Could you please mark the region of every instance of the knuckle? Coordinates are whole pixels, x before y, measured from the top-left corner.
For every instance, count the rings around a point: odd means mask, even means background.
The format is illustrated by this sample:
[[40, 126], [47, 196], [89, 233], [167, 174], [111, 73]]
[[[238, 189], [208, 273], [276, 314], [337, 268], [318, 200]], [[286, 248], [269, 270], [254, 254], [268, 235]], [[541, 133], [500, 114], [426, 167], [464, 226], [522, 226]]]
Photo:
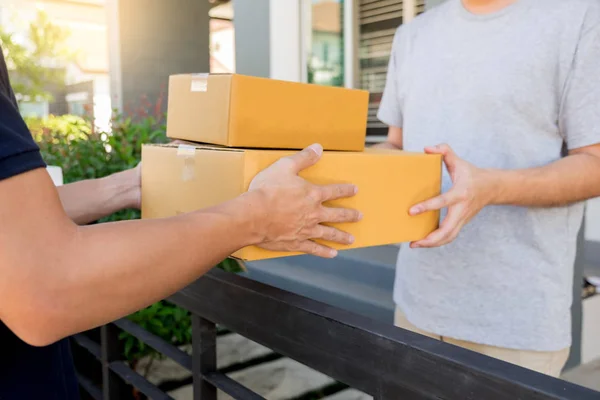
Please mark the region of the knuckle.
[[342, 241], [344, 242], [342, 243], [351, 244], [353, 242], [352, 237], [351, 235], [347, 233], [343, 233], [342, 235], [343, 237]]
[[458, 189], [455, 192], [455, 196], [458, 201], [465, 201], [469, 199], [471, 197], [472, 191], [470, 188], [466, 187]]
[[355, 211], [350, 209], [345, 209], [344, 212], [344, 217], [346, 222], [351, 222], [355, 220], [356, 214], [355, 216]]
[[314, 215], [313, 220], [315, 224], [319, 224], [322, 222], [328, 221], [328, 210], [323, 207], [321, 207]]
[[439, 201], [440, 206], [444, 207], [445, 206], [449, 205], [450, 201], [450, 195], [446, 193], [440, 196], [438, 201]]
[[310, 247], [310, 252], [313, 254], [319, 254], [320, 246], [317, 244], [313, 242], [311, 242]]
[[307, 195], [311, 200], [320, 202], [320, 200], [325, 193], [324, 189], [313, 186], [312, 186], [307, 190]]
[[348, 210], [344, 209], [342, 209], [338, 211], [338, 217], [336, 222], [345, 222], [347, 221], [349, 217]]
[[320, 222], [335, 222], [336, 217], [335, 213], [336, 212], [330, 209], [324, 208], [323, 207], [321, 214]]
[[469, 196], [469, 192], [467, 190], [463, 190], [456, 193], [456, 200], [459, 202], [463, 202], [468, 200]]
[[339, 242], [343, 241], [342, 233], [337, 230], [333, 229], [329, 232], [329, 240], [337, 242]]
[[287, 157], [281, 158], [278, 162], [277, 160], [277, 164], [282, 167], [289, 168], [293, 167], [295, 165], [295, 161], [293, 157], [289, 156]]
[[440, 239], [440, 241], [448, 241], [452, 240], [453, 231], [445, 231]]
[[326, 236], [326, 232], [324, 227], [321, 225], [317, 224], [314, 230], [314, 238], [322, 238]]

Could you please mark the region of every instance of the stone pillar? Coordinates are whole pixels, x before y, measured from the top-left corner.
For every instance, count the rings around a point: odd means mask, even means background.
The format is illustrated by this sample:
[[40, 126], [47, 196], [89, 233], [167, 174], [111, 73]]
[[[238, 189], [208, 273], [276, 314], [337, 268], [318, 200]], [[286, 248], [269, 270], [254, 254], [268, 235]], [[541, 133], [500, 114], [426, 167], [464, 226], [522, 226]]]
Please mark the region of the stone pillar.
[[166, 98], [168, 78], [171, 74], [182, 73], [209, 72], [210, 66], [209, 37], [209, 11], [211, 6], [208, 0], [107, 0], [107, 7], [109, 28], [111, 83], [111, 94], [113, 107], [122, 111], [140, 105], [141, 97], [146, 96], [151, 103], [155, 103], [160, 96], [164, 95], [162, 109], [166, 110]]

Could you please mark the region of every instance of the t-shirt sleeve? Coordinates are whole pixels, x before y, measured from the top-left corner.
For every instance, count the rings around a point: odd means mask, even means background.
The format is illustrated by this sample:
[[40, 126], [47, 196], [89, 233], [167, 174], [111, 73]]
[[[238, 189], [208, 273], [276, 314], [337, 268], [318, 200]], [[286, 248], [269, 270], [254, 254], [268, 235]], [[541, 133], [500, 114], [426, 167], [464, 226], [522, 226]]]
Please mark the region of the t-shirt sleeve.
[[389, 62], [385, 86], [377, 116], [380, 121], [390, 126], [403, 127], [403, 113], [401, 100], [399, 91], [401, 64], [400, 64], [406, 49], [405, 40], [405, 26], [401, 26], [396, 32], [393, 41], [392, 50]]
[[46, 166], [41, 156], [39, 149], [21, 116], [18, 109], [11, 100], [5, 91], [0, 90], [0, 181], [28, 171]]
[[588, 11], [582, 28], [580, 37], [563, 95], [559, 124], [569, 150], [596, 144], [600, 144], [600, 5]]

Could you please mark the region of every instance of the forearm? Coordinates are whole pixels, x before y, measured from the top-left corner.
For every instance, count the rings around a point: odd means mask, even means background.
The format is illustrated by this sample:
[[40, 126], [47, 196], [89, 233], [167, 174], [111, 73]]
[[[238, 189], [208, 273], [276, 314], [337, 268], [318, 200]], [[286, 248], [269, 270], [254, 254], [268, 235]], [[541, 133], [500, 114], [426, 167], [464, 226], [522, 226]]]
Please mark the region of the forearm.
[[[45, 344], [76, 332], [87, 330], [129, 314], [170, 295], [197, 278], [238, 249], [258, 242], [258, 235], [247, 215], [256, 215], [251, 202], [243, 197], [217, 207], [171, 219], [120, 222], [89, 227], [63, 228], [54, 235], [53, 242], [38, 251], [38, 256], [22, 267], [31, 269], [20, 276], [27, 277], [23, 282], [14, 282], [15, 291], [11, 297], [16, 301], [27, 301], [30, 315], [20, 315], [18, 319], [25, 336], [33, 331], [44, 332], [40, 338], [32, 337], [30, 341], [39, 344]], [[19, 327], [10, 327], [19, 333]]]
[[65, 212], [55, 188], [45, 170], [38, 168], [0, 181], [0, 220], [8, 229], [0, 229], [0, 319], [19, 337], [30, 344], [44, 345], [76, 332], [89, 329], [126, 315], [173, 293], [196, 279], [227, 256], [244, 247], [252, 245], [270, 246], [271, 250], [308, 253], [329, 258], [335, 256], [335, 251], [317, 242], [324, 241], [342, 244], [353, 243], [351, 235], [324, 224], [357, 222], [362, 217], [358, 211], [324, 206], [325, 202], [354, 196], [358, 188], [350, 184], [312, 185], [298, 176], [301, 171], [314, 165], [321, 158], [322, 148], [315, 145], [275, 163], [254, 178], [247, 193], [219, 206], [169, 219], [131, 221], [85, 227], [77, 226]]
[[532, 207], [549, 207], [566, 205], [600, 196], [600, 157], [588, 154], [574, 154], [566, 157], [549, 165], [537, 168], [514, 170], [486, 170], [490, 184], [489, 189], [491, 195], [490, 204], [501, 205], [510, 205]]
[[139, 203], [139, 179], [136, 168], [103, 178], [78, 182], [58, 187], [59, 196], [66, 213], [76, 224], [83, 225], [95, 221], [124, 209], [137, 207]]
[[402, 148], [389, 141], [383, 141], [385, 142], [378, 143], [372, 146], [374, 148], [388, 149], [395, 150], [401, 150]]
[[390, 126], [388, 130], [388, 134], [385, 141], [377, 144], [372, 147], [377, 148], [396, 150], [403, 150], [403, 129], [400, 127]]

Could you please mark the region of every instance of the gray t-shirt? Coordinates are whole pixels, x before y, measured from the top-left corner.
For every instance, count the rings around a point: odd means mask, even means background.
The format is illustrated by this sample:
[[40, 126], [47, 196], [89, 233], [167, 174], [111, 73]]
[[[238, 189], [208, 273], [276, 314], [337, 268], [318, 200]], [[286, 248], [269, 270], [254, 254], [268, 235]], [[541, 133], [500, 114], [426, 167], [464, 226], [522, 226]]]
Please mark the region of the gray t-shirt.
[[[386, 86], [378, 116], [384, 123], [404, 128], [404, 149], [421, 152], [425, 146], [447, 142], [459, 156], [479, 167], [507, 169], [533, 168], [560, 160], [564, 150], [600, 143], [600, 0], [521, 0], [496, 13], [482, 16], [469, 13], [459, 0], [450, 0], [400, 28], [395, 37]], [[555, 351], [571, 346], [570, 311], [576, 239], [582, 221], [583, 203], [566, 207], [530, 208], [511, 206], [489, 206], [465, 226], [455, 242], [437, 249], [413, 249], [403, 246], [399, 254], [394, 299], [410, 321], [421, 329], [440, 335], [499, 347], [543, 351]], [[444, 171], [443, 192], [452, 187], [448, 173]]]

